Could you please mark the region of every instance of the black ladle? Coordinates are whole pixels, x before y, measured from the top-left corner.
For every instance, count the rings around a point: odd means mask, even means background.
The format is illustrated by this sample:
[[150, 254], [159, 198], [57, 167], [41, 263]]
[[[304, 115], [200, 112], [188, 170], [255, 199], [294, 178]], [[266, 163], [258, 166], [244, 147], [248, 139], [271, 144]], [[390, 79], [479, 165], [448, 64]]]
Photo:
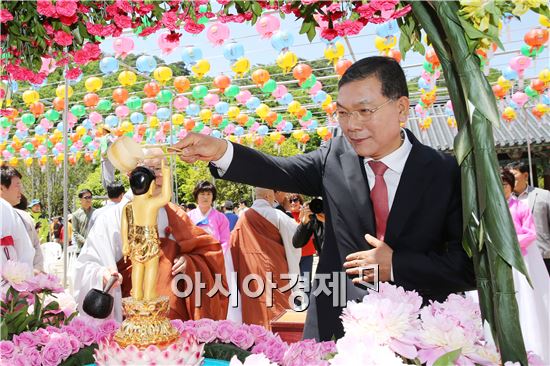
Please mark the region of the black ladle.
[[89, 316], [100, 319], [105, 319], [111, 314], [113, 307], [114, 300], [113, 296], [108, 293], [109, 291], [118, 279], [118, 275], [112, 275], [105, 287], [103, 291], [96, 289], [91, 289], [87, 294], [84, 300], [83, 305], [83, 309]]

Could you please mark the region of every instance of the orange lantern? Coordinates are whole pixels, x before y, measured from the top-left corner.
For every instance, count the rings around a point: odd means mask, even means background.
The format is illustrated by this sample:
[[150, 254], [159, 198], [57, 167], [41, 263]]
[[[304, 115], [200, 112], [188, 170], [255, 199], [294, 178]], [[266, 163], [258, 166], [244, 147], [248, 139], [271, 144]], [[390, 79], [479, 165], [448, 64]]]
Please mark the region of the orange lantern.
[[254, 139], [254, 144], [257, 146], [261, 146], [263, 143], [263, 137], [259, 136]]
[[147, 127], [145, 124], [141, 124], [137, 127], [137, 131], [138, 135], [143, 136], [145, 134]]
[[229, 87], [231, 84], [231, 80], [229, 76], [222, 74], [215, 77], [213, 82], [214, 86], [221, 90], [222, 93], [227, 87]]
[[303, 107], [301, 107], [295, 112], [295, 116], [300, 119], [305, 116], [306, 112], [307, 114], [307, 109]]
[[336, 102], [333, 102], [325, 106], [323, 106], [323, 110], [329, 115], [333, 115], [336, 111]]
[[184, 120], [184, 128], [188, 131], [192, 130], [195, 126], [195, 122], [192, 118], [188, 118]]
[[86, 162], [92, 162], [93, 160], [93, 156], [89, 153], [85, 153], [84, 158]]
[[295, 79], [301, 82], [305, 81], [307, 79], [311, 76], [312, 72], [312, 69], [309, 65], [300, 63], [293, 68], [293, 75]]
[[[223, 116], [219, 114], [213, 114], [211, 118], [212, 124], [213, 126], [217, 127], [223, 120]], [[248, 121], [248, 118], [247, 119]]]
[[506, 94], [506, 89], [505, 89], [501, 86], [497, 84], [496, 84], [492, 86], [492, 89], [494, 94], [497, 99], [502, 99]]
[[93, 93], [86, 93], [88, 94], [84, 95], [83, 101], [85, 106], [88, 107], [94, 107], [98, 104], [99, 100], [99, 96], [97, 94]]
[[426, 53], [426, 55], [425, 57], [428, 62], [433, 65], [434, 68], [440, 65], [440, 62], [435, 51], [433, 51], [435, 50], [430, 48]]
[[265, 119], [265, 120], [271, 127], [273, 123], [274, 122], [276, 121], [278, 116], [276, 112], [272, 111], [270, 111], [266, 114]]
[[306, 143], [310, 140], [310, 136], [307, 134], [303, 134], [305, 135], [301, 136], [300, 141], [302, 143]]
[[29, 109], [33, 115], [37, 116], [43, 114], [45, 109], [45, 107], [43, 103], [41, 102], [34, 102], [36, 103], [32, 103], [29, 107]]
[[[245, 114], [239, 114], [236, 118], [237, 123], [242, 126], [244, 126], [246, 124], [248, 120], [248, 116]], [[266, 119], [268, 118], [269, 114], [269, 112], [267, 117], [266, 115]], [[277, 113], [275, 112], [274, 112], [272, 113]]]
[[145, 85], [143, 89], [144, 92], [147, 97], [152, 98], [156, 96], [160, 91], [160, 86], [155, 82], [150, 82], [146, 84]]
[[119, 104], [124, 104], [128, 98], [129, 96], [129, 94], [127, 90], [123, 88], [116, 88], [113, 92], [112, 97], [115, 102]]
[[395, 49], [390, 49], [388, 52], [387, 56], [392, 58], [396, 60], [399, 64], [401, 62], [402, 58], [401, 52], [399, 50]]
[[4, 111], [4, 116], [8, 118], [9, 120], [13, 120], [18, 117], [19, 113], [17, 109], [13, 108], [6, 108]]
[[[178, 93], [182, 93], [186, 91], [190, 88], [190, 82], [187, 77], [183, 76], [179, 76], [174, 79], [174, 80], [173, 84]], [[144, 90], [145, 92], [145, 87]]]
[[533, 49], [538, 49], [546, 44], [549, 38], [549, 33], [547, 29], [535, 28], [526, 33], [524, 37], [524, 42], [528, 45]]
[[53, 106], [56, 111], [63, 111], [64, 109], [64, 98], [55, 97], [53, 101]]
[[251, 76], [252, 80], [259, 86], [262, 86], [270, 79], [270, 75], [268, 71], [264, 69], [259, 69], [255, 71], [254, 71]]
[[342, 76], [348, 68], [352, 65], [352, 61], [344, 59], [340, 60], [335, 64], [335, 69], [336, 73], [340, 76]]
[[540, 94], [543, 93], [546, 88], [546, 83], [537, 78], [538, 79], [535, 79], [531, 80], [530, 85], [531, 89], [535, 90], [536, 91]]

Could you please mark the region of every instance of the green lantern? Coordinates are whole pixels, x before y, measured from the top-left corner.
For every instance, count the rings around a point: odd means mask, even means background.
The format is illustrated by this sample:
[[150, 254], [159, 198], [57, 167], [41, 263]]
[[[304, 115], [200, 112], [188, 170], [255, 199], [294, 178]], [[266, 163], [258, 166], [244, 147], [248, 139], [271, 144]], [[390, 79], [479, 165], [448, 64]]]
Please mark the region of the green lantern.
[[101, 99], [103, 100], [100, 100], [96, 108], [98, 108], [96, 109], [103, 112], [107, 112], [111, 110], [112, 108], [112, 103], [111, 101], [106, 99]]
[[93, 138], [92, 137], [88, 135], [84, 135], [81, 139], [82, 143], [86, 145], [92, 142], [93, 140]]
[[158, 93], [156, 98], [159, 103], [170, 103], [173, 97], [173, 95], [172, 91], [165, 89], [163, 90], [162, 90]]
[[126, 105], [130, 110], [135, 111], [141, 109], [142, 105], [142, 101], [140, 97], [134, 96], [132, 96], [126, 101]]
[[311, 111], [308, 110], [304, 116], [302, 118], [303, 121], [308, 121], [312, 118], [312, 114]]
[[224, 118], [218, 127], [220, 130], [224, 128], [229, 124], [229, 120], [226, 118]]
[[532, 87], [528, 86], [524, 89], [525, 94], [532, 98], [535, 98], [539, 96], [539, 93], [531, 88]]
[[197, 22], [199, 24], [207, 24], [209, 22], [209, 18], [204, 16], [203, 16], [199, 18]]
[[29, 113], [26, 113], [21, 116], [21, 121], [28, 127], [32, 126], [35, 122], [36, 120], [33, 114]]
[[544, 46], [538, 48], [534, 47], [533, 48], [528, 45], [524, 44], [521, 48], [521, 51], [522, 55], [529, 57], [534, 58], [541, 54], [543, 52], [544, 48]]
[[225, 88], [224, 95], [227, 97], [233, 98], [239, 94], [240, 90], [239, 86], [235, 85], [230, 85], [226, 90]]
[[192, 132], [200, 132], [204, 127], [204, 123], [202, 122], [198, 122], [192, 130]]
[[34, 145], [30, 142], [28, 142], [24, 144], [23, 147], [29, 151], [29, 152], [33, 152], [35, 148], [34, 149]]
[[124, 134], [124, 135], [129, 137], [133, 137], [134, 135], [134, 131], [130, 131]]
[[60, 114], [56, 111], [52, 109], [49, 109], [45, 114], [46, 119], [49, 121], [54, 122], [58, 120], [60, 116]]
[[11, 154], [15, 154], [15, 148], [14, 150], [13, 146], [9, 145], [7, 145], [6, 150], [10, 152]]
[[192, 91], [192, 94], [193, 98], [197, 99], [201, 99], [205, 97], [208, 93], [208, 89], [207, 87], [203, 85], [198, 85], [200, 86], [195, 86]]
[[77, 105], [73, 105], [70, 110], [72, 114], [78, 118], [81, 117], [86, 114], [86, 110], [84, 106], [79, 104], [75, 104]]
[[199, 7], [199, 13], [203, 13], [207, 12], [208, 8], [209, 7], [205, 4], [201, 4]]
[[261, 90], [262, 90], [262, 92], [267, 94], [270, 93], [271, 93], [276, 89], [277, 85], [274, 79], [269, 79], [264, 85]]
[[255, 123], [255, 119], [253, 117], [249, 117], [247, 122], [245, 123], [245, 127], [250, 127]]
[[435, 73], [434, 72], [434, 69], [432, 64], [430, 62], [426, 61], [424, 61], [423, 65], [423, 69], [427, 72], [431, 74]]
[[53, 146], [53, 144], [48, 138], [45, 143], [46, 147], [49, 149], [51, 149]]
[[302, 83], [301, 88], [306, 90], [312, 88], [317, 81], [317, 79], [315, 75], [313, 73], [311, 76]]
[[11, 124], [8, 118], [6, 117], [0, 117], [0, 125], [4, 128], [9, 128]]

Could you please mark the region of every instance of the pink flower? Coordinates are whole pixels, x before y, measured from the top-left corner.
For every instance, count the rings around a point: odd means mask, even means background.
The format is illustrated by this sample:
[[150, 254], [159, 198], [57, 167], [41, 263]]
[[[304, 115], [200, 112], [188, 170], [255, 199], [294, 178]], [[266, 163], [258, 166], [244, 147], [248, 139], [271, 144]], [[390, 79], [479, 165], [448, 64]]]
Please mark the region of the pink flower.
[[66, 76], [68, 80], [76, 80], [82, 73], [81, 69], [77, 67], [76, 67], [68, 70], [67, 69]]
[[107, 338], [110, 338], [115, 333], [119, 326], [117, 322], [113, 319], [109, 319], [101, 323], [98, 329], [96, 337], [97, 338], [97, 342], [99, 342]]
[[23, 350], [23, 355], [25, 359], [25, 363], [26, 365], [35, 366], [40, 366], [42, 362], [42, 358], [39, 351], [35, 348], [27, 348]]
[[178, 17], [175, 11], [171, 12], [168, 12], [164, 14], [162, 20], [162, 24], [168, 29], [172, 31], [176, 30], [177, 28], [176, 21], [177, 23]]
[[231, 0], [217, 0], [218, 3], [223, 6], [228, 4], [230, 1]]
[[56, 333], [51, 336], [50, 341], [46, 346], [46, 347], [50, 344], [54, 345], [55, 343], [55, 347], [59, 350], [59, 353], [62, 359], [66, 359], [67, 358], [72, 354], [73, 346], [71, 343], [70, 338], [65, 335], [60, 333]]
[[215, 330], [216, 326], [214, 321], [210, 319], [201, 319], [196, 322], [195, 336], [200, 343], [208, 343], [213, 341], [216, 337], [216, 332]]
[[0, 24], [5, 23], [9, 21], [13, 20], [13, 15], [6, 9], [1, 9], [0, 12]]
[[185, 31], [192, 34], [198, 34], [202, 32], [205, 29], [205, 25], [196, 23], [191, 20], [189, 20], [185, 23], [184, 27]]
[[34, 333], [35, 338], [38, 344], [43, 345], [47, 344], [49, 341], [50, 337], [50, 333], [45, 329], [42, 328], [37, 330]]
[[146, 5], [144, 4], [140, 4], [138, 8], [136, 8], [137, 13], [140, 15], [145, 15], [150, 12], [154, 9], [154, 5], [150, 4]]
[[254, 344], [254, 338], [250, 333], [243, 329], [237, 329], [237, 330], [233, 332], [230, 339], [232, 344], [233, 343], [238, 347], [247, 350], [253, 346]]
[[347, 20], [342, 22], [335, 25], [335, 29], [337, 32], [339, 36], [355, 35], [360, 33], [360, 31], [364, 28], [364, 24], [359, 21], [355, 21]]
[[328, 28], [322, 28], [321, 33], [321, 37], [329, 41], [330, 41], [337, 37], [338, 36], [338, 32], [334, 29]]
[[81, 342], [74, 336], [70, 335], [68, 335], [69, 340], [72, 348], [72, 353], [77, 353], [80, 349], [82, 346]]
[[17, 354], [10, 360], [10, 364], [14, 366], [28, 366], [29, 364], [27, 361], [26, 357], [22, 354]]
[[180, 319], [172, 319], [170, 322], [173, 327], [177, 329], [179, 333], [182, 333], [184, 330], [184, 324], [182, 320]]
[[101, 36], [103, 26], [100, 24], [96, 24], [89, 22], [87, 22], [85, 23], [87, 31], [92, 35], [99, 36]]
[[50, 0], [38, 0], [37, 3], [37, 11], [38, 13], [47, 17], [56, 17], [56, 9], [55, 7]]
[[62, 354], [61, 350], [58, 346], [58, 343], [54, 342], [49, 342], [42, 350], [42, 362], [44, 366], [55, 366], [60, 364], [62, 360]]
[[87, 326], [82, 329], [82, 332], [80, 340], [85, 346], [88, 346], [95, 342], [96, 336], [96, 332], [92, 327], [88, 326]]
[[32, 268], [28, 265], [24, 263], [9, 260], [3, 264], [1, 271], [2, 279], [6, 280], [10, 286], [18, 285], [23, 285], [27, 280], [31, 278], [32, 274]]
[[133, 11], [132, 5], [126, 0], [116, 0], [115, 4], [120, 10], [126, 13], [132, 13]]
[[118, 14], [114, 16], [114, 21], [117, 26], [122, 29], [131, 28], [132, 22], [131, 18], [127, 16]]
[[0, 341], [0, 359], [7, 359], [12, 358], [15, 348], [14, 344], [10, 341], [4, 340], [5, 341]]
[[154, 33], [159, 29], [160, 29], [160, 25], [158, 22], [155, 26], [149, 27], [144, 28], [140, 34], [138, 36], [145, 37]]
[[13, 343], [20, 348], [33, 348], [37, 346], [38, 342], [36, 338], [32, 332], [27, 331], [13, 337]]
[[529, 366], [544, 366], [544, 363], [542, 359], [532, 351], [529, 351], [527, 354], [528, 358], [528, 362]]
[[233, 334], [237, 328], [236, 324], [231, 321], [227, 320], [222, 320], [224, 321], [219, 321], [218, 324], [216, 331], [217, 338], [222, 342], [227, 343], [229, 343]]
[[264, 327], [259, 325], [251, 324], [252, 325], [248, 325], [248, 329], [251, 334], [256, 338], [256, 342], [260, 340], [264, 340], [267, 336], [268, 332]]
[[75, 23], [79, 20], [78, 16], [75, 13], [75, 15], [68, 17], [64, 16], [60, 16], [59, 18], [62, 24], [69, 26]]
[[75, 1], [71, 0], [57, 0], [55, 6], [56, 11], [59, 16], [72, 17], [76, 12], [77, 8], [77, 4]]
[[54, 42], [62, 46], [69, 46], [71, 45], [73, 40], [73, 36], [69, 33], [66, 32], [62, 30], [55, 31]]

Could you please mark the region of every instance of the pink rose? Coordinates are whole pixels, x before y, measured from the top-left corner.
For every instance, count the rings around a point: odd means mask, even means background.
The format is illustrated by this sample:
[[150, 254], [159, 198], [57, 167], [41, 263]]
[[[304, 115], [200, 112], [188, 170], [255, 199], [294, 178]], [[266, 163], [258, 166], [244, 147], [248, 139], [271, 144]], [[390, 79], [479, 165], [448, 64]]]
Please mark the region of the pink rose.
[[48, 343], [50, 338], [50, 334], [46, 329], [42, 329], [42, 328], [35, 331], [34, 334], [36, 340], [39, 345], [44, 345]]
[[0, 359], [7, 359], [12, 358], [13, 354], [15, 350], [15, 346], [14, 346], [13, 342], [5, 340], [6, 341], [0, 341]]
[[55, 366], [60, 364], [62, 360], [61, 350], [58, 347], [56, 342], [49, 342], [42, 350], [42, 362], [44, 366]]
[[29, 364], [27, 361], [26, 356], [21, 354], [16, 354], [10, 361], [10, 365], [15, 366], [28, 366]]
[[223, 6], [227, 5], [230, 1], [231, 0], [217, 0], [218, 3]]
[[100, 342], [108, 338], [109, 338], [115, 333], [119, 326], [117, 322], [113, 319], [103, 321], [100, 325], [97, 332], [96, 339], [97, 342]]
[[172, 31], [176, 30], [177, 28], [176, 21], [177, 23], [178, 17], [176, 13], [177, 12], [168, 12], [163, 15], [162, 22], [162, 24], [168, 29]]
[[22, 333], [14, 336], [13, 339], [13, 343], [20, 348], [24, 349], [25, 348], [33, 348], [37, 346], [38, 342], [35, 336], [30, 332], [24, 332]]
[[75, 14], [77, 9], [77, 5], [75, 1], [71, 0], [57, 0], [55, 6], [56, 11], [59, 16], [71, 17]]
[[[66, 78], [69, 80], [76, 80], [82, 73], [81, 69], [77, 67], [76, 67], [68, 70], [67, 70], [66, 74]], [[73, 309], [72, 304], [69, 305], [60, 303], [59, 305], [61, 309], [65, 314], [66, 317], [69, 317], [76, 309], [76, 305]], [[65, 305], [67, 306], [62, 306]]]
[[144, 4], [140, 4], [138, 8], [136, 10], [139, 15], [145, 15], [150, 12], [154, 9], [154, 5], [150, 4], [146, 5]]
[[126, 13], [132, 13], [133, 11], [132, 5], [126, 0], [116, 0], [115, 5], [121, 10]]
[[184, 26], [185, 31], [192, 34], [198, 34], [202, 32], [205, 28], [205, 25], [196, 23], [191, 20], [190, 20], [186, 22]]
[[101, 35], [101, 31], [103, 27], [101, 24], [96, 24], [89, 22], [87, 22], [85, 23], [87, 31], [92, 35], [99, 36]]
[[69, 335], [68, 336], [72, 350], [72, 353], [77, 353], [80, 349], [82, 346], [81, 342], [75, 336]]
[[196, 322], [195, 335], [200, 343], [208, 343], [214, 341], [216, 338], [216, 330], [215, 332], [216, 326], [215, 321], [208, 319], [201, 319]]
[[42, 362], [42, 357], [41, 359], [40, 352], [35, 348], [27, 348], [23, 350], [23, 356], [24, 356], [26, 360], [25, 364], [27, 365], [36, 366], [40, 366]]
[[236, 329], [238, 330], [234, 331], [230, 338], [231, 342], [240, 348], [247, 350], [253, 346], [254, 344], [254, 337], [250, 333], [243, 329]]
[[114, 16], [114, 21], [117, 26], [122, 29], [131, 28], [132, 22], [131, 18], [127, 16], [118, 14]]
[[62, 16], [59, 17], [59, 18], [62, 23], [63, 24], [69, 26], [75, 23], [79, 20], [77, 15], [76, 14], [70, 17]]
[[96, 337], [96, 334], [95, 330], [91, 327], [87, 326], [88, 327], [83, 328], [80, 340], [85, 346], [88, 346], [95, 342]]
[[13, 20], [13, 15], [6, 9], [1, 9], [0, 12], [0, 23], [5, 23], [9, 21]]
[[38, 13], [47, 17], [56, 17], [56, 11], [55, 7], [50, 0], [38, 0], [37, 3], [37, 11]]
[[182, 333], [184, 329], [184, 324], [182, 320], [180, 319], [174, 319], [170, 321], [171, 325], [178, 330], [179, 333]]
[[248, 325], [248, 329], [251, 334], [256, 338], [256, 341], [261, 340], [265, 340], [266, 337], [268, 332], [264, 327], [259, 325], [251, 324], [252, 325]]
[[224, 321], [219, 321], [218, 324], [216, 331], [217, 338], [222, 342], [226, 343], [230, 342], [232, 334], [234, 333], [237, 328], [234, 323], [228, 320], [222, 320]]
[[51, 338], [49, 343], [46, 346], [46, 347], [50, 344], [55, 345], [55, 346], [59, 351], [60, 356], [63, 360], [67, 358], [72, 354], [73, 346], [70, 341], [70, 338], [63, 334], [59, 333], [57, 334], [53, 334]]

